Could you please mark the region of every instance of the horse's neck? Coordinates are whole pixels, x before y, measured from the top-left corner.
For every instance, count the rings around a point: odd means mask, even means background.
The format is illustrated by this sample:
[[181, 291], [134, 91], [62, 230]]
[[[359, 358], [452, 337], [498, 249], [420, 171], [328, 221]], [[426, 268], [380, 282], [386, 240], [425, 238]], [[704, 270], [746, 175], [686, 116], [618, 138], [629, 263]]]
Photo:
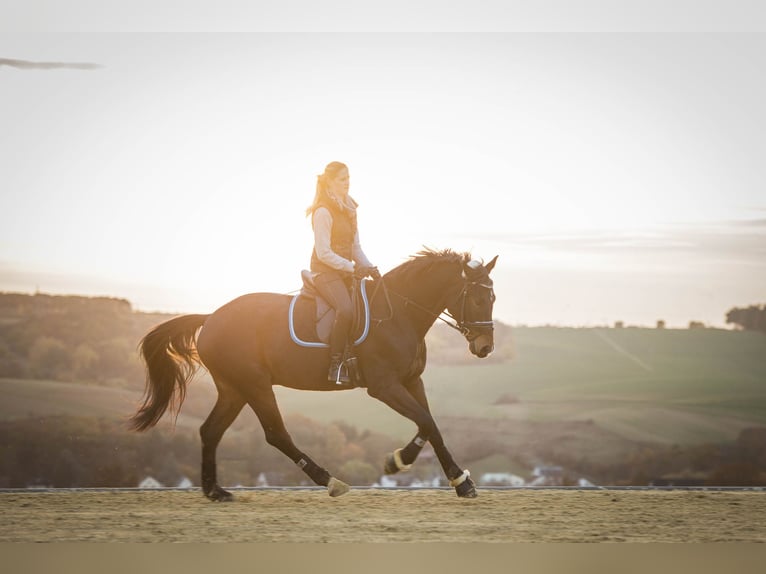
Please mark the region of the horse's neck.
[[458, 273], [447, 264], [421, 277], [405, 288], [402, 294], [418, 306], [408, 305], [405, 301], [404, 308], [410, 322], [422, 338], [427, 332], [432, 327], [438, 317], [457, 296], [460, 288]]

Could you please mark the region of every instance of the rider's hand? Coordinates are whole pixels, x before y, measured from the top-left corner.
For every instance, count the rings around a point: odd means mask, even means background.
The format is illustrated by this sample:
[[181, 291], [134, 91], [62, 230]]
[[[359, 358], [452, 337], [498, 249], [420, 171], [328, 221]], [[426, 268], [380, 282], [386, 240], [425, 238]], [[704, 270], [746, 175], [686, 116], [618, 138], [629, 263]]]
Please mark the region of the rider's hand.
[[382, 277], [377, 267], [373, 266], [373, 267], [369, 268], [369, 274], [372, 278], [374, 280], [378, 280]]
[[370, 273], [371, 268], [359, 265], [356, 265], [353, 272], [354, 278], [360, 280], [366, 278]]

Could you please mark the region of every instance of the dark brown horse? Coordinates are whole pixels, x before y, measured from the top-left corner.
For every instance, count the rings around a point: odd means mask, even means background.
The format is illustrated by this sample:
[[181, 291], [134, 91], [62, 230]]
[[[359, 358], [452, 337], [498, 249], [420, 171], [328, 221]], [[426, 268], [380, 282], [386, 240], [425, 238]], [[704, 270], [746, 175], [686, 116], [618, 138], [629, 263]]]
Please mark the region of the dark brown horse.
[[[296, 389], [332, 391], [347, 388], [327, 381], [328, 349], [302, 347], [292, 341], [288, 327], [289, 295], [257, 292], [237, 298], [209, 315], [184, 315], [160, 324], [145, 336], [139, 348], [147, 366], [147, 385], [143, 404], [131, 420], [134, 430], [143, 431], [155, 425], [169, 408], [177, 412], [183, 401], [188, 381], [201, 363], [210, 372], [218, 391], [217, 403], [200, 429], [202, 444], [202, 489], [210, 500], [227, 501], [233, 497], [216, 483], [216, 448], [226, 430], [247, 403], [254, 411], [264, 429], [266, 441], [288, 456], [317, 484], [327, 487], [331, 496], [343, 495], [349, 488], [296, 447], [284, 425], [272, 388], [274, 384]], [[460, 497], [476, 497], [476, 490], [468, 472], [455, 463], [430, 412], [421, 376], [426, 366], [425, 334], [446, 309], [468, 342], [470, 351], [480, 359], [494, 350], [492, 313], [494, 294], [490, 273], [498, 257], [486, 265], [448, 249], [441, 252], [426, 250], [384, 275], [377, 286], [374, 281], [367, 289], [373, 294], [370, 304], [374, 325], [368, 337], [356, 348], [362, 380], [369, 394], [417, 424], [417, 434], [410, 443], [386, 457], [385, 472], [391, 474], [410, 468], [426, 441], [430, 442], [446, 476]]]

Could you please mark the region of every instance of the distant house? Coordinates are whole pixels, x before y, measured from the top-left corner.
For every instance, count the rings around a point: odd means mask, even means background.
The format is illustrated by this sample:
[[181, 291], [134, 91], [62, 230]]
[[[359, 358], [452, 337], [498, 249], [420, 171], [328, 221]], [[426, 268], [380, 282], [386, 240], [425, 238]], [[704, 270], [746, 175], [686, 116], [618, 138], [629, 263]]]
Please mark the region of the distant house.
[[376, 488], [380, 487], [383, 488], [409, 487], [414, 488], [430, 488], [442, 486], [442, 482], [440, 477], [430, 477], [421, 479], [409, 474], [406, 473], [393, 476], [387, 475], [382, 475], [372, 486]]
[[510, 473], [484, 473], [479, 478], [479, 484], [483, 486], [522, 486], [525, 484], [525, 480], [521, 477]]
[[161, 488], [164, 486], [154, 478], [149, 476], [145, 478], [139, 483], [138, 487], [144, 489], [150, 489]]
[[530, 484], [534, 486], [563, 486], [563, 468], [559, 466], [539, 466], [534, 468], [533, 475], [536, 477]]
[[439, 477], [434, 477], [434, 478], [422, 480], [418, 479], [413, 479], [409, 486], [413, 488], [432, 488], [441, 486], [441, 481]]
[[177, 486], [177, 488], [182, 489], [188, 489], [193, 487], [193, 483], [192, 482], [189, 478], [184, 476], [179, 482]]
[[374, 487], [379, 487], [388, 488], [400, 486], [399, 485], [398, 481], [394, 478], [387, 475], [383, 475], [377, 482], [372, 485]]

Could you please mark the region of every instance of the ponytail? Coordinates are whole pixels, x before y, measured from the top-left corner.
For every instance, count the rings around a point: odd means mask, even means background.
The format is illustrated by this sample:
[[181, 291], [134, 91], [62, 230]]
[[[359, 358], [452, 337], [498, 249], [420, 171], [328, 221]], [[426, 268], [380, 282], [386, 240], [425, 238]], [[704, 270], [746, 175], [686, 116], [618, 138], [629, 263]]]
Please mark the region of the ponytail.
[[348, 169], [346, 165], [340, 162], [330, 162], [325, 168], [324, 173], [317, 176], [316, 190], [314, 198], [311, 205], [307, 208], [306, 213], [307, 217], [313, 213], [319, 205], [322, 199], [328, 197], [328, 181], [333, 178], [343, 169]]

